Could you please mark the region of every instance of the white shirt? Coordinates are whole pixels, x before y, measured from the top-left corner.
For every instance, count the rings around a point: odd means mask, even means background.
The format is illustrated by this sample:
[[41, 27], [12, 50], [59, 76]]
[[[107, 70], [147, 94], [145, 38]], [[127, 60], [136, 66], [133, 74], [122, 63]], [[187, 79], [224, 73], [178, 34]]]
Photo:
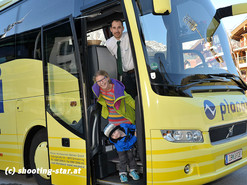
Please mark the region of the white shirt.
[[[128, 34], [129, 33], [126, 32], [122, 33], [122, 37], [120, 39], [121, 42], [120, 43], [121, 52], [122, 64], [123, 71], [126, 72], [130, 70], [133, 70], [134, 68], [133, 58], [131, 50], [130, 45]], [[117, 41], [118, 41], [113, 35], [111, 38], [106, 41], [106, 46], [113, 56], [115, 56], [116, 59], [117, 57]]]

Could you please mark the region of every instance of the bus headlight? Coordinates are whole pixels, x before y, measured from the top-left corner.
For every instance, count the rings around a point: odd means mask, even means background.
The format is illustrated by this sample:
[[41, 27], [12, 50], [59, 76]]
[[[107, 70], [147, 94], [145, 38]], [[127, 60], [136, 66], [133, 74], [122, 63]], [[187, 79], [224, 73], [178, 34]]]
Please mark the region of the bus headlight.
[[171, 142], [186, 143], [202, 143], [204, 141], [203, 138], [202, 132], [198, 130], [161, 130], [161, 133], [164, 139]]

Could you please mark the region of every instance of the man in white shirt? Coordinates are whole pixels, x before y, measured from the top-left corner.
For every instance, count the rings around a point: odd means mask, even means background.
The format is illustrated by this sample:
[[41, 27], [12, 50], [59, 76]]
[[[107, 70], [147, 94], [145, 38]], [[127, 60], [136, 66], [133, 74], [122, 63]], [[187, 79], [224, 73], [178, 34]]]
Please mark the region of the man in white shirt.
[[[123, 33], [124, 29], [123, 24], [121, 20], [116, 19], [112, 21], [110, 31], [112, 32], [113, 36], [109, 39], [106, 42], [106, 46], [111, 53], [116, 58], [118, 65], [118, 72], [119, 76], [122, 76], [122, 81], [126, 88], [126, 92], [130, 94], [134, 99], [137, 94], [134, 67], [133, 58], [131, 50], [130, 45], [128, 34], [127, 31]], [[119, 55], [118, 52], [118, 45], [120, 45], [119, 53], [121, 49], [121, 54]], [[121, 60], [119, 65], [118, 56], [120, 56], [121, 56]]]

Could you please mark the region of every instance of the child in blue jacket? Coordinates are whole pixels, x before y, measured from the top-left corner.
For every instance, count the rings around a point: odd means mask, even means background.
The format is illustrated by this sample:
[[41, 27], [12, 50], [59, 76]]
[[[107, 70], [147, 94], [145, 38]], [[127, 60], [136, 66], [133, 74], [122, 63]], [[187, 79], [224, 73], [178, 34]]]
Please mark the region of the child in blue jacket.
[[134, 179], [132, 180], [139, 180], [139, 176], [137, 172], [137, 166], [133, 153], [133, 149], [134, 145], [137, 140], [135, 131], [136, 127], [136, 125], [123, 123], [117, 126], [113, 124], [109, 124], [105, 127], [104, 132], [104, 134], [108, 137], [110, 142], [114, 144], [118, 154], [120, 161], [119, 174], [121, 182], [128, 182], [127, 173], [127, 165], [129, 161], [129, 167], [130, 171], [129, 175]]

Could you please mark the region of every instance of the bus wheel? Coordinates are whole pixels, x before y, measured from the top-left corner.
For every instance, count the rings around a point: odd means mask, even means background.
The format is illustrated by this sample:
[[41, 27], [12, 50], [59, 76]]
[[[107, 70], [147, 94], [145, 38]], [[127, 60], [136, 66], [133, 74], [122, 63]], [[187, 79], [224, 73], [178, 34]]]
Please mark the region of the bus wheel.
[[[48, 155], [47, 136], [45, 129], [40, 129], [35, 135], [31, 143], [30, 150], [30, 156], [29, 154], [30, 159], [30, 163], [31, 169], [36, 169], [36, 170], [32, 170], [32, 172], [37, 182], [40, 185], [50, 185], [50, 176], [46, 174], [49, 169]], [[36, 172], [34, 173], [33, 173], [34, 171]], [[46, 173], [43, 172], [47, 171], [46, 172]]]

